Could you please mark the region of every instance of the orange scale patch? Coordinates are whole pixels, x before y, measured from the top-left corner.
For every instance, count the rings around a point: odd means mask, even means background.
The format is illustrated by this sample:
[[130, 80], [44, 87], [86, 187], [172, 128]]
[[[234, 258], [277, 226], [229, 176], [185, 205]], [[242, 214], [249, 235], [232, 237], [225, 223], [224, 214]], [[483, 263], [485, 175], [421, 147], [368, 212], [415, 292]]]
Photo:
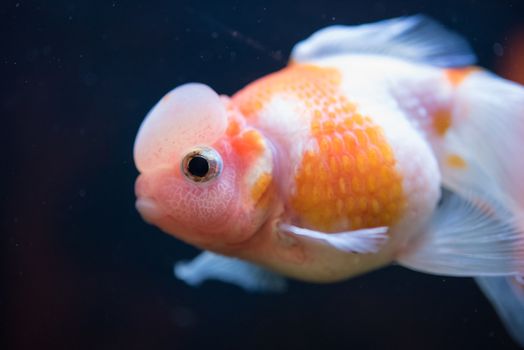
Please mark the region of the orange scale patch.
[[260, 110], [277, 94], [288, 94], [296, 97], [305, 102], [304, 106], [312, 109], [312, 112], [318, 111], [322, 112], [321, 104], [327, 102], [327, 100], [318, 95], [320, 91], [324, 97], [336, 93], [335, 88], [340, 82], [341, 78], [340, 74], [336, 69], [319, 67], [312, 65], [294, 64], [274, 73], [257, 80], [235, 94], [232, 98], [232, 102], [238, 107], [245, 117], [250, 118], [255, 117]]
[[396, 160], [381, 128], [373, 123], [371, 118], [361, 115], [354, 104], [350, 103], [338, 90], [340, 81], [336, 79], [327, 79], [329, 72], [319, 75], [311, 74], [302, 76], [296, 76], [292, 79], [293, 89], [303, 83], [316, 100], [312, 111], [311, 134], [318, 146], [318, 151], [306, 151], [295, 175], [296, 188], [291, 200], [291, 205], [297, 216], [305, 226], [322, 231], [329, 232], [360, 228], [392, 225], [401, 217], [406, 205], [406, 200], [402, 186], [402, 177], [396, 170]]
[[396, 163], [393, 152], [387, 141], [381, 128], [373, 123], [370, 118], [359, 113], [357, 107], [341, 94], [339, 89], [342, 78], [339, 70], [311, 65], [293, 64], [284, 69], [253, 82], [232, 97], [232, 102], [247, 119], [256, 118], [261, 110], [276, 95], [291, 96], [302, 102], [297, 107], [311, 122], [310, 128], [312, 140], [316, 142], [318, 147], [305, 152], [295, 175], [295, 189], [290, 201], [291, 207], [303, 226], [322, 231], [329, 232], [368, 227], [387, 226], [394, 224], [402, 215], [407, 201], [402, 189], [402, 176], [396, 172]]

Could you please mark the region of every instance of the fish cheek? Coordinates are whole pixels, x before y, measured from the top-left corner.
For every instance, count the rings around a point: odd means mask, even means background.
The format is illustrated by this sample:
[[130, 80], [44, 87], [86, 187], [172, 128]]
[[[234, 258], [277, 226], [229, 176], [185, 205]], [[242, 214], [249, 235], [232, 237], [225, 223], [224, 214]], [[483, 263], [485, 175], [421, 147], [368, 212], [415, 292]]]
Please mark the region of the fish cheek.
[[205, 232], [217, 230], [222, 227], [223, 223], [230, 214], [230, 209], [234, 196], [234, 189], [233, 182], [228, 178], [226, 174], [220, 174], [225, 178], [219, 178], [208, 184], [198, 184], [183, 180], [170, 181], [166, 183], [161, 187], [159, 195], [160, 200], [169, 216], [176, 222], [188, 228], [194, 228]]

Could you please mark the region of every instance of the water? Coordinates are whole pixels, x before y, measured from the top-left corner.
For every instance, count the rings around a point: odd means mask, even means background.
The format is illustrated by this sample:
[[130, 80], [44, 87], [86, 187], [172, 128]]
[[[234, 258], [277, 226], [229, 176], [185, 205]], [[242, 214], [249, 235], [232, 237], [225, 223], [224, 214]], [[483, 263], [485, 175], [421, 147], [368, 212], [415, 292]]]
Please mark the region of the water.
[[193, 4], [171, 1], [155, 6], [139, 2], [58, 1], [54, 2], [9, 1], [0, 7], [2, 76], [0, 80], [4, 146], [3, 167], [3, 268], [0, 304], [3, 308], [2, 349], [105, 349], [132, 348], [171, 349], [286, 349], [391, 348], [416, 349], [515, 348], [493, 311], [472, 280], [431, 276], [391, 267], [340, 284], [314, 285], [293, 282], [288, 293], [281, 295], [252, 295], [231, 286], [212, 282], [199, 289], [190, 288], [172, 277], [173, 262], [196, 255], [196, 251], [144, 223], [134, 209], [133, 183], [137, 173], [132, 162], [132, 146], [138, 126], [149, 108], [169, 89], [184, 82], [199, 81], [229, 95], [256, 78], [282, 67], [293, 44], [317, 29], [333, 23], [363, 23], [396, 16], [425, 12], [468, 37], [478, 54], [482, 66], [498, 70], [512, 50], [507, 44], [511, 33], [524, 23], [524, 9], [520, 1], [349, 1], [255, 2], [225, 1]]

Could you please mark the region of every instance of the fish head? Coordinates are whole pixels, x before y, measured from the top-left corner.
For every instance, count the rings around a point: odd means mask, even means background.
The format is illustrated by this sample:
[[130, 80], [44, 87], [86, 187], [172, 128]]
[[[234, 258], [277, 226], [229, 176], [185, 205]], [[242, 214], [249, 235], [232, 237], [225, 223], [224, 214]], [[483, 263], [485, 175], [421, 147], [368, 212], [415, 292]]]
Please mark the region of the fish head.
[[229, 98], [218, 95], [205, 84], [189, 83], [174, 89], [161, 99], [145, 118], [138, 132], [134, 147], [134, 158], [136, 166], [140, 173], [135, 185], [136, 207], [144, 219], [167, 233], [202, 249], [221, 250], [250, 239], [265, 222], [269, 211], [269, 196], [272, 180], [272, 152], [267, 142], [260, 132], [247, 126], [240, 113], [231, 107]]

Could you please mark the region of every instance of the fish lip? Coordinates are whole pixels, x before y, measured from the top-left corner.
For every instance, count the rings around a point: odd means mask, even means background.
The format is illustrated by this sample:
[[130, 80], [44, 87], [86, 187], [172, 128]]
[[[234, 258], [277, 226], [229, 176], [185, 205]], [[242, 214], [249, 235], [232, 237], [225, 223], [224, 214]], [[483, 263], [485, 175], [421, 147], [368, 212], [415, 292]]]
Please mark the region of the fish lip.
[[160, 219], [165, 218], [166, 214], [161, 207], [155, 200], [154, 198], [150, 197], [138, 197], [135, 203], [135, 206], [137, 210], [141, 215], [146, 222], [153, 224]]
[[165, 212], [161, 208], [161, 207], [153, 196], [151, 196], [149, 185], [145, 178], [143, 174], [139, 174], [135, 182], [135, 193], [136, 197], [135, 206], [137, 210], [140, 214], [144, 220], [150, 224], [155, 224], [155, 221], [165, 216]]
[[144, 174], [140, 173], [135, 180], [134, 188], [135, 192], [135, 196], [137, 197], [137, 202], [140, 198], [147, 197], [147, 193], [148, 185], [145, 178]]

